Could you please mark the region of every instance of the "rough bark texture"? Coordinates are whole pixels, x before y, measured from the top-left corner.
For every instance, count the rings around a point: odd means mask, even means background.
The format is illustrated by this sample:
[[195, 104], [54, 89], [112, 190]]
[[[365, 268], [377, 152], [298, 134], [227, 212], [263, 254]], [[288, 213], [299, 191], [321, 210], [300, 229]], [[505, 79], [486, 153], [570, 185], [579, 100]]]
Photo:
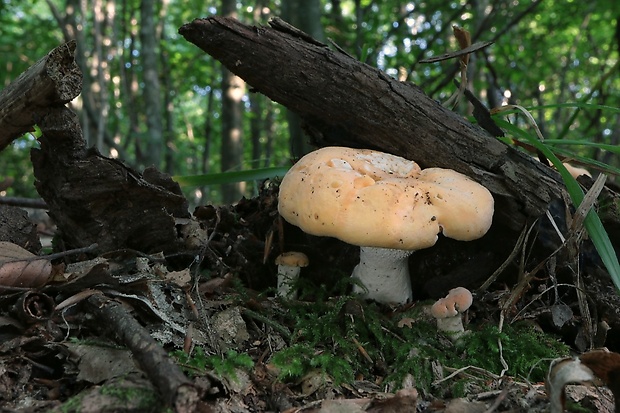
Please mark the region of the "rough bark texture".
[[0, 205], [0, 241], [4, 241], [13, 243], [35, 254], [39, 253], [41, 249], [41, 244], [37, 234], [36, 225], [30, 220], [26, 211], [17, 207], [5, 205]]
[[189, 218], [187, 202], [176, 183], [167, 176], [151, 168], [141, 174], [118, 161], [104, 157], [94, 149], [86, 149], [76, 114], [64, 107], [50, 109], [38, 124], [44, 134], [40, 137], [41, 149], [33, 150], [31, 154], [36, 181], [35, 185], [39, 193], [49, 206], [49, 214], [56, 223], [67, 247], [73, 248], [98, 243], [100, 252], [128, 248], [146, 252], [176, 252], [184, 247], [176, 232], [175, 217]]
[[422, 167], [445, 167], [464, 173], [484, 185], [493, 193], [496, 203], [496, 220], [516, 231], [530, 218], [540, 216], [547, 208], [550, 201], [560, 196], [562, 184], [556, 172], [497, 140], [482, 129], [443, 107], [427, 96], [417, 86], [392, 79], [379, 70], [357, 61], [343, 52], [333, 50], [277, 19], [270, 23], [272, 27], [250, 27], [230, 18], [211, 17], [196, 20], [181, 27], [179, 31], [187, 39], [220, 61], [259, 92], [297, 112], [306, 123], [306, 128], [319, 146], [338, 145], [374, 148], [399, 155], [418, 162]]
[[5, 89], [0, 94], [0, 150], [4, 149], [15, 139], [21, 135], [32, 130], [39, 112], [50, 106], [63, 105], [72, 100], [80, 94], [82, 85], [82, 74], [75, 61], [76, 41], [71, 41], [54, 49], [23, 73]]

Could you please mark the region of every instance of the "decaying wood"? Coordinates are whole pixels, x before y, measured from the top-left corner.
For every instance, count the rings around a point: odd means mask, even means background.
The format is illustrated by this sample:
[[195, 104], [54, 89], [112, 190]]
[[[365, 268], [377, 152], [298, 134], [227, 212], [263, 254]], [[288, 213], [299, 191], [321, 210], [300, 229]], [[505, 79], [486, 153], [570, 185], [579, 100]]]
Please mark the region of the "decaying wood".
[[33, 130], [33, 126], [37, 123], [37, 117], [40, 111], [52, 106], [63, 105], [71, 101], [80, 94], [82, 85], [82, 74], [75, 61], [76, 42], [73, 40], [54, 49], [23, 73], [0, 93], [0, 151], [10, 144], [13, 140], [25, 133]]
[[95, 294], [87, 299], [88, 306], [104, 328], [112, 331], [131, 351], [141, 368], [161, 393], [168, 405], [174, 407], [174, 411], [180, 413], [196, 412], [201, 399], [199, 391], [183, 373], [178, 365], [170, 359], [167, 353], [133, 317], [123, 306], [120, 302], [108, 299], [102, 294]]
[[273, 20], [270, 27], [247, 26], [231, 18], [212, 17], [196, 20], [181, 27], [179, 31], [184, 37], [221, 62], [229, 69], [249, 83], [256, 90], [299, 114], [305, 122], [307, 130], [318, 145], [337, 145], [374, 148], [399, 155], [418, 162], [422, 167], [445, 167], [464, 173], [484, 185], [493, 193], [496, 203], [496, 220], [514, 230], [519, 230], [528, 219], [542, 215], [552, 200], [560, 197], [562, 186], [559, 175], [554, 171], [492, 137], [487, 132], [431, 99], [416, 85], [395, 80], [379, 70], [355, 60], [343, 52], [331, 49], [298, 33], [280, 20]]
[[40, 140], [41, 148], [32, 150], [31, 157], [34, 169], [36, 189], [49, 207], [49, 214], [56, 223], [67, 248], [82, 247], [97, 243], [99, 252], [128, 248], [146, 252], [160, 252], [173, 253], [185, 248], [176, 231], [176, 218], [189, 218], [188, 205], [178, 185], [168, 176], [150, 168], [141, 174], [117, 160], [104, 157], [94, 149], [86, 149], [77, 115], [68, 108], [62, 106], [48, 109], [47, 113], [38, 123], [42, 133]]
[[0, 241], [4, 241], [13, 243], [35, 254], [39, 253], [42, 247], [37, 233], [36, 226], [29, 218], [26, 211], [17, 207], [5, 205], [0, 205]]

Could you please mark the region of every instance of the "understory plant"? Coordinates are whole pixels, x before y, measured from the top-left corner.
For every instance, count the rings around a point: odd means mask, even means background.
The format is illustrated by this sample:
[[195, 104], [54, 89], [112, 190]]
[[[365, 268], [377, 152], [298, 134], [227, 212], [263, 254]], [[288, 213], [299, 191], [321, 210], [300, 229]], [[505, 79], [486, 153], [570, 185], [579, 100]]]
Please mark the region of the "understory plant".
[[[296, 380], [313, 370], [317, 370], [329, 376], [334, 384], [350, 383], [357, 379], [363, 379], [383, 384], [388, 390], [397, 390], [408, 377], [413, 378], [416, 388], [429, 391], [438, 378], [434, 372], [433, 365], [439, 365], [448, 369], [458, 369], [470, 366], [487, 371], [492, 375], [499, 375], [504, 368], [503, 363], [508, 365], [507, 375], [534, 381], [543, 381], [547, 363], [542, 361], [566, 355], [569, 349], [554, 338], [524, 326], [505, 326], [502, 332], [495, 326], [474, 327], [456, 345], [438, 332], [434, 322], [423, 315], [419, 307], [415, 307], [402, 314], [391, 317], [383, 313], [381, 307], [344, 296], [327, 302], [301, 303], [289, 302], [284, 323], [293, 326], [292, 341], [291, 345], [275, 353], [269, 361], [279, 370], [281, 380]], [[458, 392], [457, 379], [445, 383], [452, 393]], [[502, 342], [501, 351], [497, 340]], [[401, 320], [411, 320], [405, 324]]]
[[205, 355], [204, 350], [200, 347], [196, 347], [191, 355], [179, 350], [171, 353], [178, 361], [183, 369], [191, 375], [197, 375], [204, 374], [207, 370], [211, 370], [215, 376], [236, 379], [235, 373], [236, 369], [250, 369], [254, 366], [254, 362], [248, 354], [243, 353], [239, 353], [233, 350], [227, 351], [223, 356], [217, 355]]
[[[527, 143], [537, 150], [548, 159], [561, 175], [572, 202], [577, 210], [584, 201], [585, 195], [580, 185], [563, 164], [558, 155], [564, 156], [570, 159], [579, 159], [581, 163], [592, 166], [608, 174], [620, 175], [620, 169], [580, 155], [575, 152], [560, 148], [564, 146], [574, 147], [580, 145], [587, 147], [593, 147], [618, 154], [620, 150], [617, 146], [591, 142], [584, 140], [578, 141], [561, 139], [545, 140], [529, 110], [517, 105], [511, 105], [491, 110], [495, 115], [493, 119], [501, 128], [510, 133], [515, 141]], [[592, 208], [584, 212], [583, 224], [589, 236], [618, 291], [620, 291], [620, 265], [614, 248], [596, 210]], [[523, 113], [534, 128], [534, 133], [514, 125], [498, 116], [501, 112], [502, 116], [507, 113]], [[581, 102], [573, 104], [551, 105], [531, 109], [570, 107], [574, 107], [577, 112], [582, 109], [590, 109], [603, 110], [620, 113], [620, 108], [613, 108], [608, 106], [594, 105]], [[560, 137], [563, 138], [566, 132], [560, 132]], [[566, 126], [565, 131], [567, 131], [570, 125]]]

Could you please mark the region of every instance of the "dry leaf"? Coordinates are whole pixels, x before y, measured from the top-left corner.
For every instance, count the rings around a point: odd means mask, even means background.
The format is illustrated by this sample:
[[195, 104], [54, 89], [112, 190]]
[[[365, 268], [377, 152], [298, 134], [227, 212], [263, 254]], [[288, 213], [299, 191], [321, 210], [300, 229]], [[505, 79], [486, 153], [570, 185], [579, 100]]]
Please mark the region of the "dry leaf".
[[[461, 50], [466, 49], [471, 46], [471, 36], [469, 32], [465, 29], [459, 27], [453, 24], [453, 33], [459, 44]], [[469, 60], [469, 54], [466, 54], [461, 57], [461, 61], [466, 67]]]
[[560, 413], [564, 412], [565, 395], [564, 386], [570, 383], [579, 383], [590, 382], [596, 379], [591, 369], [586, 366], [577, 358], [565, 358], [552, 361], [547, 378], [546, 385], [550, 402], [550, 413]]
[[174, 283], [180, 287], [190, 286], [192, 280], [191, 275], [190, 269], [187, 268], [180, 271], [171, 271], [165, 274], [165, 279], [169, 281]]
[[594, 350], [583, 354], [579, 358], [582, 363], [592, 370], [593, 373], [607, 384], [609, 385], [618, 374], [620, 371], [620, 354], [603, 350]]
[[620, 393], [620, 354], [603, 350], [593, 350], [573, 359], [569, 358], [554, 360], [551, 364], [546, 383], [550, 401], [550, 409], [551, 413], [560, 413], [564, 411], [565, 385], [572, 383], [583, 383], [596, 381], [598, 378], [607, 385], [613, 394], [617, 406]]
[[50, 261], [43, 258], [39, 258], [30, 252], [15, 244], [7, 242], [0, 242], [0, 286], [31, 288], [39, 287], [45, 285], [51, 277], [52, 273], [52, 265]]

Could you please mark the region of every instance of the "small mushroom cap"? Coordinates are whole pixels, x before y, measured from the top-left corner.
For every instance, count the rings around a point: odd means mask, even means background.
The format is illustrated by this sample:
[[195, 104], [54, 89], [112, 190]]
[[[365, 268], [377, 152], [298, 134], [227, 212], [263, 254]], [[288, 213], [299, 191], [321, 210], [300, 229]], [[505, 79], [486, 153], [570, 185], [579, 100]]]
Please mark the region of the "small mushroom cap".
[[437, 319], [441, 319], [451, 317], [458, 315], [458, 311], [454, 307], [447, 302], [445, 298], [441, 298], [435, 302], [431, 308], [431, 315]]
[[290, 169], [281, 182], [279, 197], [279, 211], [284, 219], [310, 234], [335, 237], [354, 245], [409, 250], [423, 249], [434, 245], [440, 232], [448, 237], [460, 240], [471, 240], [479, 238], [485, 234], [491, 225], [494, 206], [493, 198], [488, 190], [464, 175], [448, 169], [430, 168], [423, 170], [414, 162], [397, 156], [381, 152], [340, 147], [325, 147], [304, 156]]
[[290, 252], [286, 252], [281, 254], [276, 258], [275, 263], [277, 265], [282, 265], [292, 267], [305, 267], [309, 265], [309, 260], [306, 254], [299, 252], [292, 251]]
[[431, 308], [431, 314], [438, 319], [457, 316], [457, 314], [465, 312], [473, 304], [473, 297], [470, 291], [463, 287], [458, 287], [450, 290], [447, 296], [436, 301]]
[[586, 169], [581, 167], [577, 167], [572, 165], [569, 163], [563, 163], [564, 166], [573, 178], [578, 179], [576, 178], [582, 175], [585, 175], [591, 178], [592, 174]]

